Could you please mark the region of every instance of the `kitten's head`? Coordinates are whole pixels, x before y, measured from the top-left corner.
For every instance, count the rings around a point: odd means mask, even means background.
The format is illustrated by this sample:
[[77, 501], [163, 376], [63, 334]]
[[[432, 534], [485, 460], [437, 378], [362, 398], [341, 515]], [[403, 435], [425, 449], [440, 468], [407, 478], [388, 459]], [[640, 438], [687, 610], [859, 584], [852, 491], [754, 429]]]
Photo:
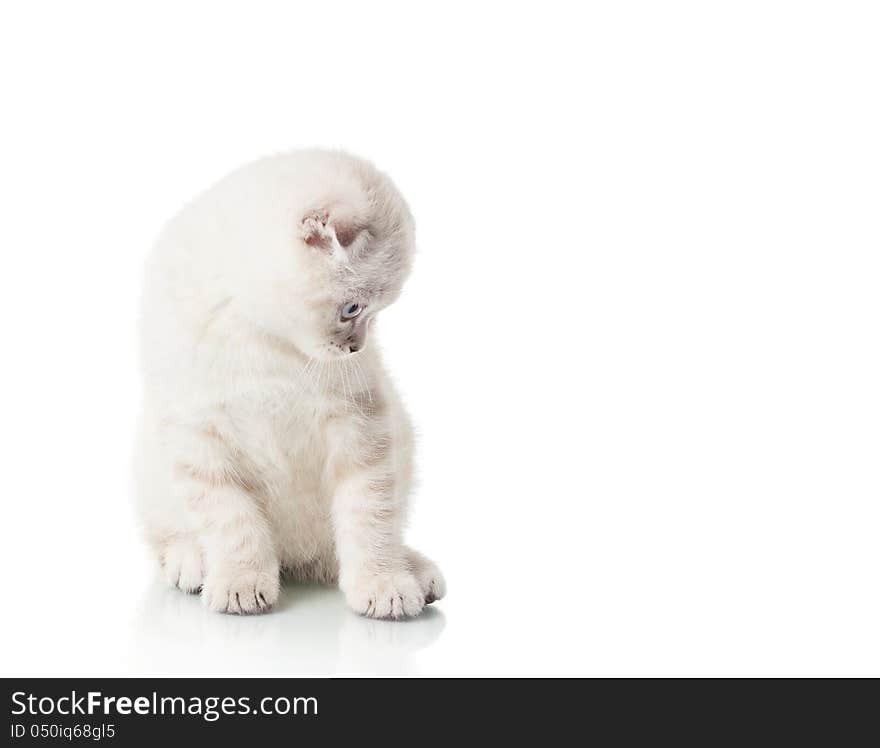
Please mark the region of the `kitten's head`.
[[294, 343], [311, 358], [332, 359], [352, 355], [364, 349], [368, 342], [369, 331], [378, 313], [398, 297], [409, 270], [413, 245], [411, 223], [398, 216], [384, 226], [375, 222], [375, 214], [369, 221], [346, 215], [346, 206], [322, 207], [308, 212], [301, 224], [301, 241], [305, 246], [311, 281], [296, 314], [297, 324], [291, 328]]
[[[270, 262], [263, 264], [257, 279], [249, 272], [247, 293], [264, 326], [274, 334], [284, 338], [309, 357], [323, 360], [344, 358], [362, 351], [369, 343], [369, 332], [378, 313], [397, 298], [409, 272], [414, 248], [414, 226], [408, 207], [390, 179], [368, 163], [339, 152], [318, 151], [301, 153], [288, 168], [275, 173], [274, 184], [285, 184], [275, 205], [284, 205], [283, 237], [274, 243]], [[291, 221], [291, 203], [295, 206]]]

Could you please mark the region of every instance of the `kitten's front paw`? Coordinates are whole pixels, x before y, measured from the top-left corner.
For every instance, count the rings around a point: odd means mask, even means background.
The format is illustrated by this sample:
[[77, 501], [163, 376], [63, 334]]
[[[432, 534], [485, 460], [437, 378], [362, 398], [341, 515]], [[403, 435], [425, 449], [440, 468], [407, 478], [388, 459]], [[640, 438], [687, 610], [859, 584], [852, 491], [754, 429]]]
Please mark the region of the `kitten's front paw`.
[[424, 595], [426, 604], [430, 604], [443, 598], [446, 593], [446, 585], [444, 577], [437, 566], [431, 561], [421, 556], [418, 562], [416, 562], [414, 572], [422, 590]]
[[357, 613], [372, 618], [401, 618], [405, 616], [416, 616], [420, 614], [425, 604], [425, 597], [419, 582], [413, 574], [407, 571], [394, 573], [385, 573], [360, 577], [357, 581], [344, 591], [348, 605]]
[[278, 569], [261, 571], [244, 568], [235, 568], [215, 573], [210, 571], [203, 586], [202, 598], [211, 609], [218, 612], [241, 614], [265, 613], [277, 602], [280, 590], [280, 581]]
[[162, 551], [160, 555], [160, 563], [165, 578], [169, 585], [180, 589], [185, 592], [192, 593], [197, 592], [202, 585], [203, 576], [202, 565], [202, 552], [198, 544], [193, 539], [183, 538], [169, 542]]

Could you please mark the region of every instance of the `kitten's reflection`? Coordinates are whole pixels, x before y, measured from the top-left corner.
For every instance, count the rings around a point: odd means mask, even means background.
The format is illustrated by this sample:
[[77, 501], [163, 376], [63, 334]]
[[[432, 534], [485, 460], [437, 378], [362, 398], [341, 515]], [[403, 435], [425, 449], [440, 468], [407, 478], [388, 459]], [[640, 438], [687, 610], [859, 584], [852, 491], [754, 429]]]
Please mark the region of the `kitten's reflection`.
[[148, 588], [133, 625], [133, 639], [130, 655], [134, 672], [160, 676], [252, 676], [415, 675], [414, 653], [428, 646], [438, 638], [445, 625], [444, 615], [434, 606], [428, 607], [418, 619], [403, 621], [375, 621], [356, 616], [346, 608], [341, 593], [331, 588], [285, 582], [277, 608], [269, 615], [257, 616], [222, 615], [206, 610], [197, 597], [167, 588], [161, 581], [155, 579]]

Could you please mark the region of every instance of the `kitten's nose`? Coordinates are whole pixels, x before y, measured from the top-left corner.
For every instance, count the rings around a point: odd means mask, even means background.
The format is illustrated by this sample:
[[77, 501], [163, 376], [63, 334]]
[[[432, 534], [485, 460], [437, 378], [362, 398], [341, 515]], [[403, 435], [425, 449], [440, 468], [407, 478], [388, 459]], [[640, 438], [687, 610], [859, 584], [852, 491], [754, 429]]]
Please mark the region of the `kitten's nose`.
[[360, 350], [360, 345], [354, 343], [350, 345], [349, 346], [349, 352], [351, 353], [355, 353]]

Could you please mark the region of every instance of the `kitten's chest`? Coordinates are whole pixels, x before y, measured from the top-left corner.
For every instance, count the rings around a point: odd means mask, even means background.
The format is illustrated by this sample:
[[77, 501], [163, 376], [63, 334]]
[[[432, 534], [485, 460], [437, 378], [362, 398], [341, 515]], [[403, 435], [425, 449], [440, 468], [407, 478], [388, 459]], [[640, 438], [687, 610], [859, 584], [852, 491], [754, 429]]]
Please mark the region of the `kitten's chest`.
[[240, 404], [240, 418], [248, 423], [249, 432], [248, 445], [249, 458], [264, 490], [261, 496], [262, 505], [275, 539], [276, 549], [283, 564], [290, 566], [307, 563], [332, 549], [331, 492], [326, 478], [328, 461], [332, 448], [333, 406], [327, 399], [286, 386], [284, 382], [263, 382], [259, 399], [250, 398]]
[[266, 474], [288, 483], [290, 488], [295, 488], [297, 483], [306, 483], [312, 491], [318, 484], [333, 446], [330, 426], [337, 416], [340, 408], [339, 403], [314, 387], [304, 387], [298, 383], [285, 380], [269, 380], [262, 383], [259, 389], [259, 397], [247, 397], [240, 404], [240, 421], [248, 423], [250, 431], [249, 448], [252, 457]]

